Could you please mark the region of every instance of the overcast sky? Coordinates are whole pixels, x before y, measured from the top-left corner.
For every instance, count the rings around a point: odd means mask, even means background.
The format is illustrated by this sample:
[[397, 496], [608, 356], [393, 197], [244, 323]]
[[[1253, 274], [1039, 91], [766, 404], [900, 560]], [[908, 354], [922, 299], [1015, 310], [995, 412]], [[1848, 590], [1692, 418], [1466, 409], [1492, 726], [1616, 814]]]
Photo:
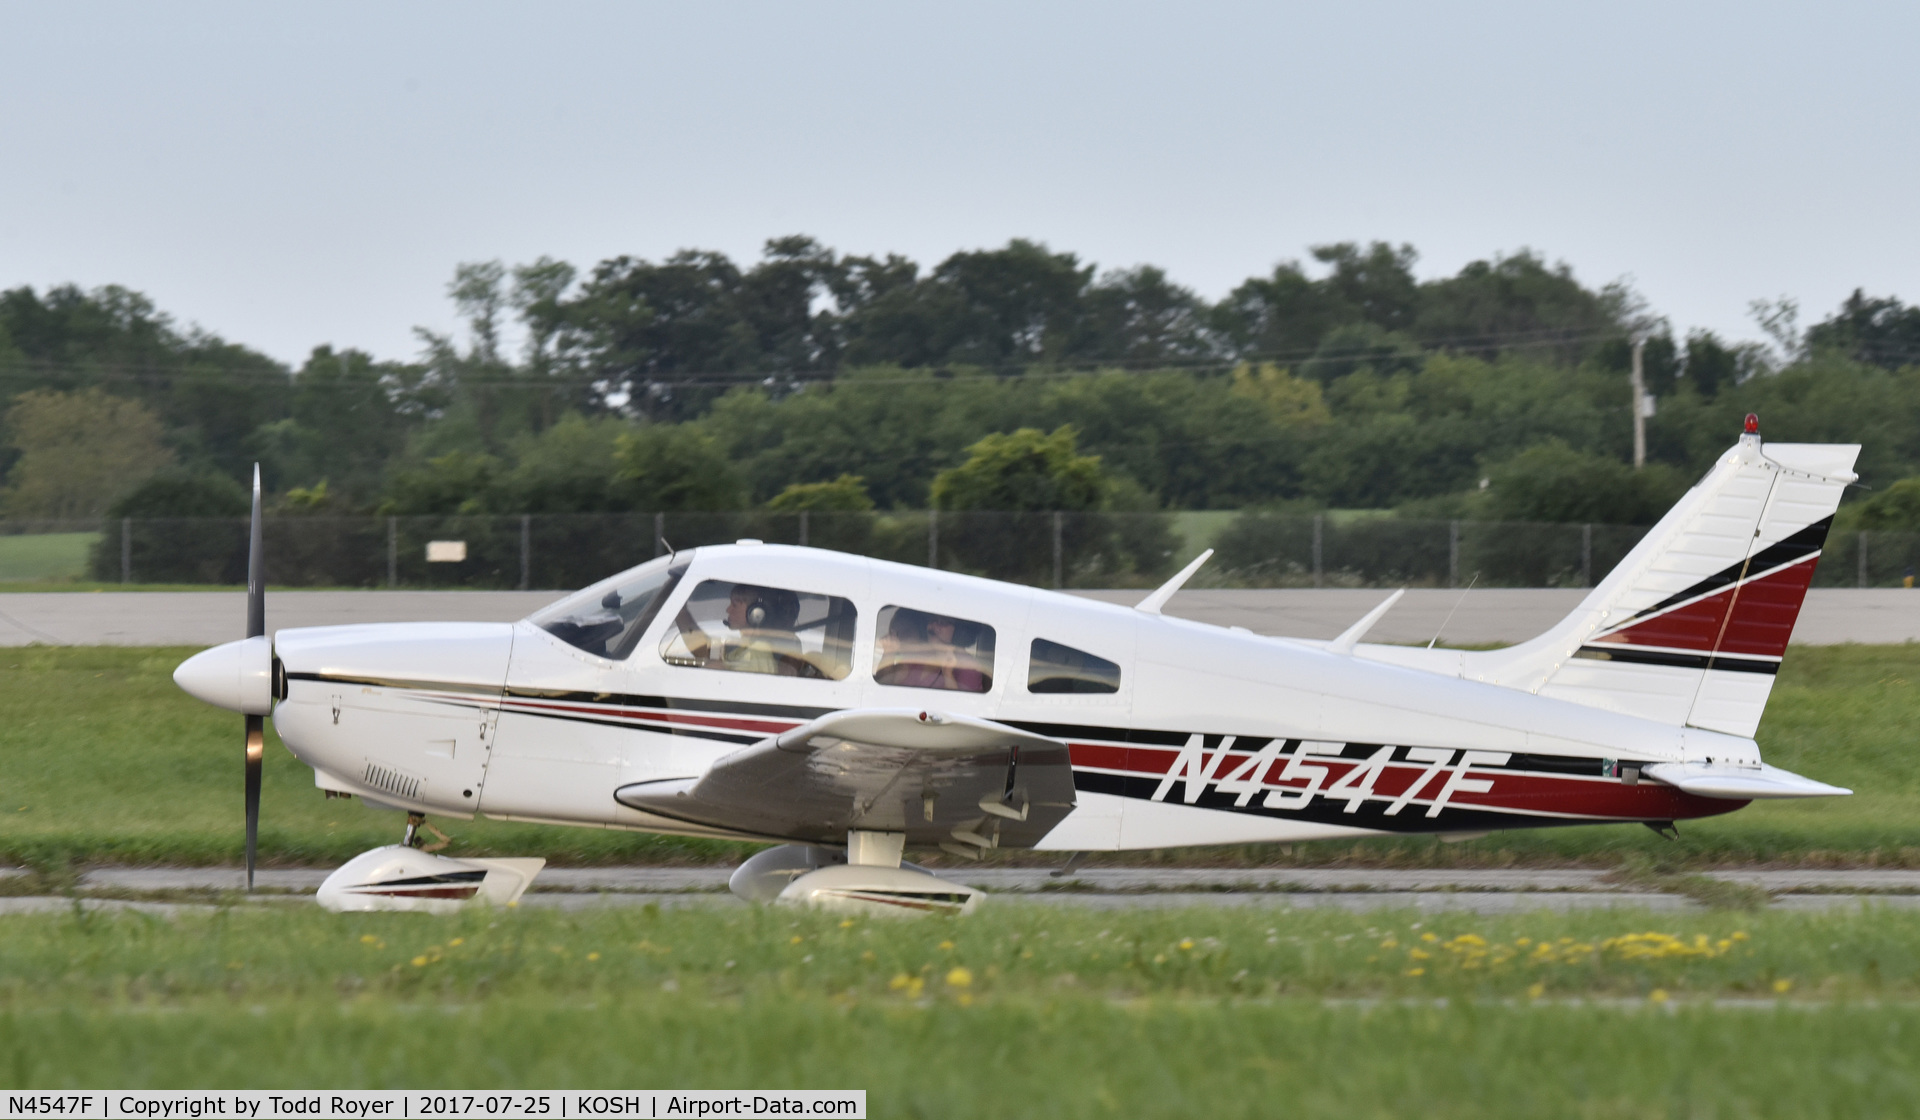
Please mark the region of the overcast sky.
[[117, 283], [146, 292], [175, 317], [295, 362], [320, 342], [410, 357], [413, 326], [452, 327], [444, 286], [457, 261], [557, 256], [584, 267], [617, 253], [656, 258], [690, 245], [753, 260], [765, 238], [802, 231], [845, 253], [901, 252], [924, 262], [1026, 236], [1110, 268], [1154, 262], [1209, 299], [1324, 241], [1383, 239], [1417, 246], [1422, 277], [1451, 273], [1469, 260], [1532, 246], [1594, 284], [1627, 277], [1673, 324], [1753, 338], [1749, 300], [1791, 295], [1817, 320], [1854, 288], [1920, 300], [1920, 145], [1915, 144], [1920, 4], [1160, 3], [771, 4], [501, 3], [33, 3], [0, 6], [0, 286]]

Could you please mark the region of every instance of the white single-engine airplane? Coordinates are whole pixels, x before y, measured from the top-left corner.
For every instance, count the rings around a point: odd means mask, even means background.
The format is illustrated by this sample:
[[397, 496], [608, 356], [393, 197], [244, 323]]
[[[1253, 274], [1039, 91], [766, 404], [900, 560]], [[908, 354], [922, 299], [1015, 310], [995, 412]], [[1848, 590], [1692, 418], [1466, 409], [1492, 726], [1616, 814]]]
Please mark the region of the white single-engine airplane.
[[265, 637], [257, 470], [246, 639], [194, 655], [174, 675], [189, 694], [247, 715], [247, 876], [252, 883], [264, 715], [325, 791], [408, 812], [407, 841], [358, 856], [328, 879], [319, 900], [332, 909], [442, 909], [518, 897], [542, 860], [453, 860], [422, 850], [418, 830], [430, 813], [774, 842], [735, 872], [731, 888], [743, 897], [863, 912], [968, 911], [980, 893], [901, 861], [909, 847], [973, 858], [998, 847], [1081, 852], [1409, 833], [1456, 834], [1598, 822], [1670, 823], [1732, 811], [1753, 799], [1841, 795], [1849, 792], [1763, 764], [1753, 738], [1858, 446], [1762, 443], [1752, 416], [1744, 435], [1565, 620], [1531, 642], [1487, 652], [1361, 644], [1390, 599], [1331, 642], [1273, 638], [1163, 616], [1162, 608], [1205, 556], [1132, 609], [928, 568], [752, 541], [673, 553], [608, 579], [512, 624], [388, 624], [287, 629]]

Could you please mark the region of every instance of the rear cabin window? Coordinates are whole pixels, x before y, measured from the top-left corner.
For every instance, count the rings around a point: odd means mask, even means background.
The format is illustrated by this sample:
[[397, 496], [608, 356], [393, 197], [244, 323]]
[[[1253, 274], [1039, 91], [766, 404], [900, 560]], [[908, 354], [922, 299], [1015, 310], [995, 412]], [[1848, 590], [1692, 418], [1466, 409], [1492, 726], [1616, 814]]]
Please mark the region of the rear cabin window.
[[1045, 694], [1072, 693], [1118, 693], [1120, 681], [1120, 668], [1116, 663], [1070, 647], [1042, 639], [1034, 639], [1031, 645], [1028, 684], [1028, 692]]
[[852, 665], [851, 649], [856, 619], [855, 606], [847, 599], [768, 586], [709, 580], [698, 585], [661, 640], [660, 655], [669, 664], [683, 667], [840, 681], [849, 675]]
[[882, 685], [983, 693], [992, 688], [995, 632], [992, 626], [891, 604], [878, 613], [876, 628], [875, 680]]
[[614, 660], [627, 659], [686, 570], [688, 563], [672, 564], [672, 557], [662, 557], [585, 589], [529, 616], [529, 621], [563, 641], [592, 654]]

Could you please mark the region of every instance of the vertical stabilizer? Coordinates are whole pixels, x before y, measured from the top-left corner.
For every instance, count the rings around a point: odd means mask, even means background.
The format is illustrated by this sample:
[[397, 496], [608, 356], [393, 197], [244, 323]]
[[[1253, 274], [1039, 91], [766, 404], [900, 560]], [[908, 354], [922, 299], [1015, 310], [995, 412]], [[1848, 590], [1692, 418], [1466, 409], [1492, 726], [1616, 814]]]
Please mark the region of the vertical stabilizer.
[[1462, 656], [1462, 676], [1658, 721], [1751, 737], [1759, 722], [1845, 485], [1853, 481], [1858, 445], [1763, 444], [1750, 418], [1748, 432], [1589, 595], [1573, 614], [1542, 636], [1517, 647]]

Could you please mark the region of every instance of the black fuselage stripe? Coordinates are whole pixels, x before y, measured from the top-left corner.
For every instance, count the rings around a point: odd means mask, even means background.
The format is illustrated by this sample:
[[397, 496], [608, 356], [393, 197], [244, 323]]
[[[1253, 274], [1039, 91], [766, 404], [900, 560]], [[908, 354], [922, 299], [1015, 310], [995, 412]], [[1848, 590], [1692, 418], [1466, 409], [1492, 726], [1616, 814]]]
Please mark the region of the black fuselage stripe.
[[1583, 647], [1575, 654], [1576, 658], [1668, 667], [1776, 675], [1780, 667], [1780, 661], [1726, 655], [1650, 650], [1588, 645]]
[[[1117, 747], [1183, 748], [1196, 733], [1008, 720], [1007, 725], [1065, 741]], [[504, 711], [534, 718], [561, 720], [656, 734], [692, 737], [736, 745], [750, 745], [768, 738], [761, 734], [736, 734], [670, 723], [632, 722], [633, 717], [597, 717], [566, 712], [533, 711], [507, 706]], [[1505, 766], [1484, 768], [1492, 773], [1568, 778], [1607, 778], [1604, 762], [1597, 757], [1583, 757], [1511, 753]], [[1229, 739], [1228, 758], [1244, 759], [1256, 754], [1275, 737], [1259, 735], [1201, 734], [1201, 748], [1211, 756]], [[1339, 753], [1322, 756], [1331, 759], [1366, 760], [1386, 743], [1344, 742]], [[682, 698], [666, 698], [673, 709], [689, 711], [722, 711], [720, 704]], [[1425, 762], [1409, 760], [1407, 752], [1419, 744], [1396, 744], [1391, 764], [1426, 766]], [[1167, 776], [1133, 774], [1126, 780], [1149, 782], [1157, 786]], [[1075, 773], [1107, 778], [1099, 767], [1077, 767]], [[660, 707], [659, 697], [649, 697], [646, 707]], [[1621, 660], [1620, 651], [1604, 650], [1608, 655]], [[1223, 762], [1217, 769], [1230, 773], [1231, 765]], [[437, 702], [458, 705], [462, 702], [449, 698]], [[1770, 671], [1758, 666], [1745, 671]], [[713, 827], [711, 822], [689, 821]], [[736, 709], [750, 705], [731, 705]]]
[[327, 673], [289, 672], [286, 678], [293, 680], [373, 686], [415, 691], [448, 691], [497, 696], [504, 698], [576, 703], [595, 703], [608, 706], [665, 709], [686, 709], [724, 714], [812, 720], [831, 713], [837, 709], [618, 693], [509, 687], [423, 679], [379, 678]]
[[1694, 600], [1718, 593], [1739, 582], [1750, 572], [1757, 576], [1811, 557], [1822, 551], [1832, 520], [1831, 514], [1782, 540], [1699, 581], [1687, 588], [1633, 615], [1631, 620], [1640, 620]]

